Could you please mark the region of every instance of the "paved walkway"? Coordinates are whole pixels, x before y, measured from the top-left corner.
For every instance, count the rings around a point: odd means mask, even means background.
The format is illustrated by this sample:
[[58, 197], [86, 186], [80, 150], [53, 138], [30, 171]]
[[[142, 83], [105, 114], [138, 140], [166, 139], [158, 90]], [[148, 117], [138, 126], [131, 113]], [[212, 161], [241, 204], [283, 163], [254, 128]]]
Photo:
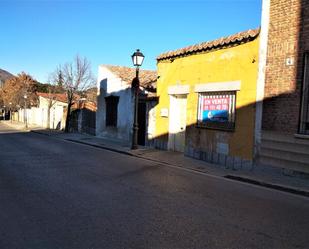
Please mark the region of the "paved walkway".
[[[39, 133], [43, 135], [52, 136], [56, 138], [101, 148], [149, 160], [168, 165], [172, 167], [180, 167], [187, 170], [191, 170], [213, 175], [220, 177], [224, 177], [232, 179], [260, 185], [307, 196], [309, 197], [309, 178], [307, 174], [302, 177], [297, 177], [286, 175], [284, 175], [282, 169], [271, 167], [255, 167], [251, 170], [245, 169], [238, 170], [225, 168], [222, 166], [183, 156], [183, 153], [159, 150], [151, 148], [143, 147], [136, 150], [131, 150], [130, 147], [117, 141], [107, 139], [79, 133], [65, 133], [61, 131], [44, 129], [39, 127], [29, 126], [28, 131]], [[12, 128], [19, 130], [25, 130], [24, 124], [13, 122], [14, 123], [1, 121]]]

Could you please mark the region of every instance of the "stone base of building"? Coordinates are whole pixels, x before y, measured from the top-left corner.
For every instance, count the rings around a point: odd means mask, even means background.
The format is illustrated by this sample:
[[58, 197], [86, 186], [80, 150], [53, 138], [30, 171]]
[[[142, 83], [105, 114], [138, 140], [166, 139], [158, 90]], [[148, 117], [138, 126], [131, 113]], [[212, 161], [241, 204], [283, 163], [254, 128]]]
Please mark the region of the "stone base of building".
[[153, 147], [153, 148], [162, 150], [166, 150], [168, 149], [168, 145], [167, 141], [165, 141], [158, 139], [153, 139], [148, 141], [148, 145], [147, 146]]
[[[253, 170], [254, 166], [254, 164], [252, 160], [242, 159], [244, 158], [239, 157], [235, 157], [219, 153], [208, 151], [198, 150], [188, 146], [185, 147], [184, 155], [196, 159], [219, 165], [219, 166], [223, 166], [228, 169], [239, 170]], [[155, 139], [148, 142], [147, 146], [155, 148], [155, 149], [166, 150], [168, 149], [168, 143], [165, 141], [157, 139]]]
[[184, 153], [185, 155], [193, 158], [205, 161], [210, 163], [217, 164], [226, 168], [235, 170], [239, 170], [243, 169], [248, 170], [253, 170], [253, 161], [251, 160], [244, 159], [240, 157], [236, 157], [223, 154], [210, 151], [208, 151], [198, 150], [187, 146]]

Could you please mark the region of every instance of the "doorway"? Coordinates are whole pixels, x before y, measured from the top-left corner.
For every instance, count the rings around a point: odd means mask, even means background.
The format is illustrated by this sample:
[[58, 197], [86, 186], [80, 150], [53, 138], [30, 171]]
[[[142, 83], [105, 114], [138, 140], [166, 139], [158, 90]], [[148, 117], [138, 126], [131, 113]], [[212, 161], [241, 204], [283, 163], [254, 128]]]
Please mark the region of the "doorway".
[[185, 137], [186, 125], [187, 99], [187, 95], [183, 94], [179, 95], [170, 95], [170, 101], [169, 130], [168, 149], [174, 151], [184, 152], [185, 146]]

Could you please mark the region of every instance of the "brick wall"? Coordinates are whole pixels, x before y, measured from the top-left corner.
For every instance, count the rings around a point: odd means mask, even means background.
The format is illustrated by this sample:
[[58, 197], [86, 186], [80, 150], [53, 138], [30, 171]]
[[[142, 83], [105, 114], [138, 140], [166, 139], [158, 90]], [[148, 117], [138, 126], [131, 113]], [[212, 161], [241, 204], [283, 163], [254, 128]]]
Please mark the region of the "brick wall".
[[[300, 110], [303, 63], [303, 57], [304, 51], [309, 50], [309, 0], [270, 0], [270, 19], [268, 43], [267, 61], [266, 66], [265, 91], [265, 98], [263, 106], [263, 113], [262, 130], [278, 131], [288, 133], [296, 133], [298, 129]], [[290, 60], [290, 65], [288, 65], [288, 60]]]

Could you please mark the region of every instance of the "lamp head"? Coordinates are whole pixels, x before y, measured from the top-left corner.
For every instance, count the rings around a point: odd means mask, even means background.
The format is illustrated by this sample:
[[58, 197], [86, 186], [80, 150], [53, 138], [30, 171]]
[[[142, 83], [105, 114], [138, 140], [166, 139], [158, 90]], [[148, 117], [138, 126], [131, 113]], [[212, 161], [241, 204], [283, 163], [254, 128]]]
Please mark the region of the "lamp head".
[[130, 57], [132, 57], [133, 65], [138, 67], [142, 65], [144, 59], [144, 55], [141, 53], [139, 49], [137, 49], [136, 52], [134, 52], [132, 56]]

